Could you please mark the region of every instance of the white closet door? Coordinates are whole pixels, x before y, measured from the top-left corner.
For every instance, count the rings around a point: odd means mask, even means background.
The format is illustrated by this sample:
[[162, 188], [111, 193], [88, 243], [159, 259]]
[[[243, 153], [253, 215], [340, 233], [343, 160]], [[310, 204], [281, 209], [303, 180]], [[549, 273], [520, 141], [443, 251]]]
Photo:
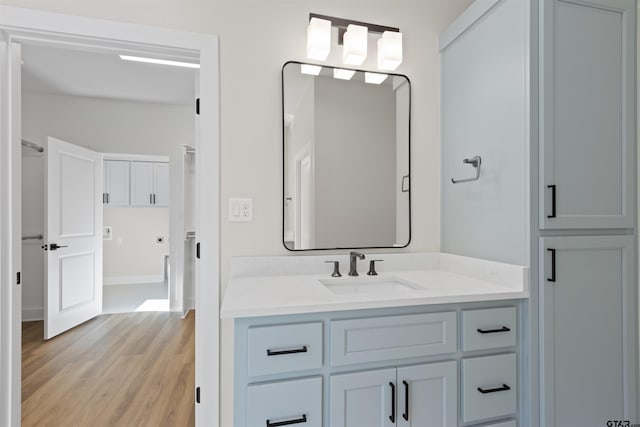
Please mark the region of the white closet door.
[[131, 206], [151, 206], [153, 199], [153, 163], [149, 162], [131, 162]]

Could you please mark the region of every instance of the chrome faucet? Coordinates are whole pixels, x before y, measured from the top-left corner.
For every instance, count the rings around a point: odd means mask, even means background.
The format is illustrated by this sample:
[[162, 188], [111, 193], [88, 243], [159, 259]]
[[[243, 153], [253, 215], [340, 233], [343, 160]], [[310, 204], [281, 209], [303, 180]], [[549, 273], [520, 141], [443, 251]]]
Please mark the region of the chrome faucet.
[[365, 259], [365, 255], [361, 253], [353, 251], [351, 252], [350, 253], [350, 270], [348, 274], [350, 276], [358, 276], [357, 267], [357, 258], [362, 259], [360, 260]]

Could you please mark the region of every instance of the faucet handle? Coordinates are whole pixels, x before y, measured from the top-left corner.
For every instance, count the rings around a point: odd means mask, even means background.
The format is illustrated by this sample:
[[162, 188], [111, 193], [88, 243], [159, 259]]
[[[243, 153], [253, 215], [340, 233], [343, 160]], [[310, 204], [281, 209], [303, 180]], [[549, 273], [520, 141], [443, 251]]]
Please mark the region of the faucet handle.
[[369, 270], [367, 273], [367, 275], [372, 276], [378, 275], [378, 274], [375, 269], [375, 262], [382, 262], [385, 260], [381, 260], [380, 259], [376, 260], [370, 260], [370, 263]]
[[333, 277], [340, 277], [342, 276], [339, 270], [339, 261], [325, 261], [325, 263], [333, 263], [334, 265], [334, 269], [332, 274], [330, 275]]

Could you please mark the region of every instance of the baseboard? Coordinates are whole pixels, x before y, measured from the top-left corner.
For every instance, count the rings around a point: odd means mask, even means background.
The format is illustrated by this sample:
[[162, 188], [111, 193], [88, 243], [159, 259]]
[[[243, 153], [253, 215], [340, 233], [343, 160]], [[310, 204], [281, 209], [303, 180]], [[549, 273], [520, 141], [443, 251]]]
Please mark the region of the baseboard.
[[43, 320], [44, 318], [44, 309], [42, 308], [23, 308], [22, 311], [22, 321], [36, 321]]
[[150, 276], [114, 276], [104, 277], [103, 282], [104, 285], [116, 285], [137, 284], [160, 283], [164, 282], [164, 278], [163, 275], [152, 275]]

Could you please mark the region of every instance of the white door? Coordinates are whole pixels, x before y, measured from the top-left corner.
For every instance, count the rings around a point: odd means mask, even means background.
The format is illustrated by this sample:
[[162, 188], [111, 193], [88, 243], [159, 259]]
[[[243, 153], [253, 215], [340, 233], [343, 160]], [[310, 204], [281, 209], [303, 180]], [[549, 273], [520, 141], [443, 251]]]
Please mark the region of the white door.
[[46, 153], [46, 216], [45, 317], [44, 339], [49, 339], [100, 314], [102, 310], [102, 240], [101, 233], [103, 221], [102, 212], [102, 154], [49, 137]]
[[104, 190], [104, 203], [109, 206], [129, 206], [130, 202], [130, 161], [112, 160], [104, 160]]
[[170, 172], [169, 163], [153, 163], [154, 171], [154, 182], [153, 201], [153, 205], [158, 206], [169, 206], [170, 190]]
[[153, 163], [149, 162], [130, 162], [131, 192], [131, 206], [151, 206], [153, 202]]

